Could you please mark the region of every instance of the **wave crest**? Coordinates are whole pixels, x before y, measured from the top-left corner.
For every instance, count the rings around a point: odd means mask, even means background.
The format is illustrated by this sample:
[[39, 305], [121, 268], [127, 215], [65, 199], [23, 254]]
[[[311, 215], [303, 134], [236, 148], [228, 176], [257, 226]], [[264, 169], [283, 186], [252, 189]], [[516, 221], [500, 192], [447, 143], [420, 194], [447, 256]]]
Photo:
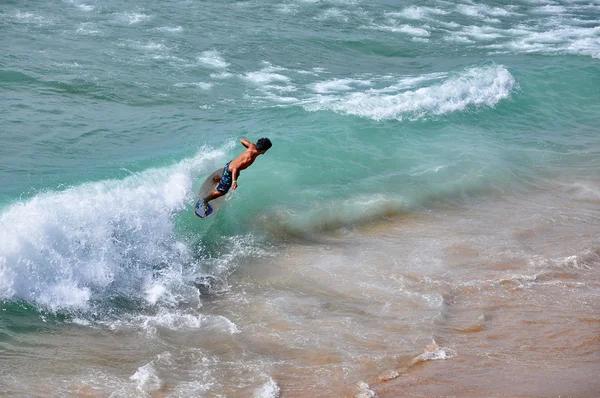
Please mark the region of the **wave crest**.
[[310, 111], [329, 110], [342, 114], [352, 115], [369, 118], [377, 121], [394, 119], [401, 120], [406, 117], [410, 119], [418, 119], [429, 116], [435, 116], [453, 112], [462, 111], [469, 107], [478, 107], [483, 106], [492, 107], [502, 100], [509, 97], [515, 85], [515, 80], [508, 70], [502, 66], [476, 67], [468, 69], [456, 76], [449, 78], [440, 84], [404, 91], [389, 93], [389, 88], [379, 89], [372, 89], [341, 96], [322, 96], [304, 107]]

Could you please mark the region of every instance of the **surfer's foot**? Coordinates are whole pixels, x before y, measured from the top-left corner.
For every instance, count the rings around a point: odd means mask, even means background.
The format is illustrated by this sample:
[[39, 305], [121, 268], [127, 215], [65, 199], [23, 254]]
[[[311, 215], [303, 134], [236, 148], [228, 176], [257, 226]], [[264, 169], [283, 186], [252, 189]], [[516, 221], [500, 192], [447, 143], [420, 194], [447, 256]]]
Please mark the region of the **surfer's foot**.
[[207, 201], [202, 201], [202, 204], [205, 214], [208, 215], [212, 212], [212, 208], [211, 207], [208, 203]]
[[212, 213], [213, 209], [212, 208], [208, 203], [201, 200], [196, 201], [195, 209], [196, 207], [195, 214], [202, 218], [205, 217], [211, 213]]
[[200, 200], [196, 202], [196, 214], [201, 217], [205, 217], [211, 213], [212, 213], [212, 207], [206, 202], [202, 200]]

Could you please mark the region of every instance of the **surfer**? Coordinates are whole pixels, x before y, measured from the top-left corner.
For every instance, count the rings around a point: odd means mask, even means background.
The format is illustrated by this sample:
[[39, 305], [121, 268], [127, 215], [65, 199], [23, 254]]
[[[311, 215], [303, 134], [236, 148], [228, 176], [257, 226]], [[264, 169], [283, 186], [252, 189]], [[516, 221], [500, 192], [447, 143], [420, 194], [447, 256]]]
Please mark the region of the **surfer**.
[[271, 141], [267, 138], [260, 138], [255, 144], [245, 139], [240, 140], [241, 144], [246, 148], [237, 158], [227, 163], [224, 168], [221, 178], [216, 177], [214, 183], [219, 182], [215, 189], [208, 195], [202, 199], [202, 203], [206, 216], [212, 212], [209, 202], [217, 198], [226, 194], [230, 188], [234, 190], [238, 187], [237, 180], [241, 171], [249, 167], [256, 159], [260, 155], [264, 154], [272, 145]]

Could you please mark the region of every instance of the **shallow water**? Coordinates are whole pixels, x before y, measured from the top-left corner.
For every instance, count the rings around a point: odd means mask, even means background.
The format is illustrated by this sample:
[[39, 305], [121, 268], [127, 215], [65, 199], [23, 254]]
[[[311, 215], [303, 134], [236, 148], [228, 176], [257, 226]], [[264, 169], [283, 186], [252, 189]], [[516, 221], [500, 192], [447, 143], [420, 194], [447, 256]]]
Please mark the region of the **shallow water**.
[[[578, 1], [462, 2], [269, 1], [265, 2], [105, 2], [73, 0], [49, 3], [6, 2], [0, 9], [0, 394], [8, 396], [118, 396], [289, 397], [342, 396], [597, 396], [600, 275], [600, 196], [599, 3]], [[205, 177], [241, 151], [240, 138], [255, 139], [270, 136], [274, 146], [240, 177], [239, 188], [208, 221], [193, 216], [196, 193]]]
[[55, 394], [58, 389], [68, 395], [232, 396], [354, 396], [361, 393], [361, 382], [381, 396], [455, 394], [469, 396], [592, 396], [599, 386], [594, 377], [598, 369], [598, 319], [600, 250], [596, 242], [599, 231], [598, 181], [587, 180], [585, 184], [557, 181], [551, 188], [521, 195], [478, 198], [467, 204], [443, 206], [320, 235], [319, 241], [289, 243], [241, 262], [227, 279], [198, 279], [201, 306], [181, 300], [146, 311], [90, 321], [74, 318], [67, 322], [41, 314], [42, 319], [25, 326], [17, 314], [32, 310], [21, 304], [5, 310], [5, 331], [3, 380], [8, 394]]

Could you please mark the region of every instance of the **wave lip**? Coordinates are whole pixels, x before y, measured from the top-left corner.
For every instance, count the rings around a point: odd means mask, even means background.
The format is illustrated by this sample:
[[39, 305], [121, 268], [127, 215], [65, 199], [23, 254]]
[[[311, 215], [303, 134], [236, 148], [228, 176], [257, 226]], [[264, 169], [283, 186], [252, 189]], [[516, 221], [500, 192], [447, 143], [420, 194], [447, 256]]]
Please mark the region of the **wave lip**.
[[310, 111], [329, 110], [342, 114], [364, 117], [379, 121], [396, 119], [401, 120], [406, 117], [413, 119], [419, 119], [424, 117], [442, 115], [447, 113], [465, 110], [467, 107], [494, 106], [501, 100], [509, 97], [515, 84], [515, 80], [508, 70], [502, 65], [487, 67], [473, 67], [454, 77], [450, 77], [444, 82], [440, 84], [413, 90], [402, 91], [389, 94], [389, 88], [379, 89], [373, 89], [361, 92], [357, 92], [342, 96], [320, 96], [304, 107]]

